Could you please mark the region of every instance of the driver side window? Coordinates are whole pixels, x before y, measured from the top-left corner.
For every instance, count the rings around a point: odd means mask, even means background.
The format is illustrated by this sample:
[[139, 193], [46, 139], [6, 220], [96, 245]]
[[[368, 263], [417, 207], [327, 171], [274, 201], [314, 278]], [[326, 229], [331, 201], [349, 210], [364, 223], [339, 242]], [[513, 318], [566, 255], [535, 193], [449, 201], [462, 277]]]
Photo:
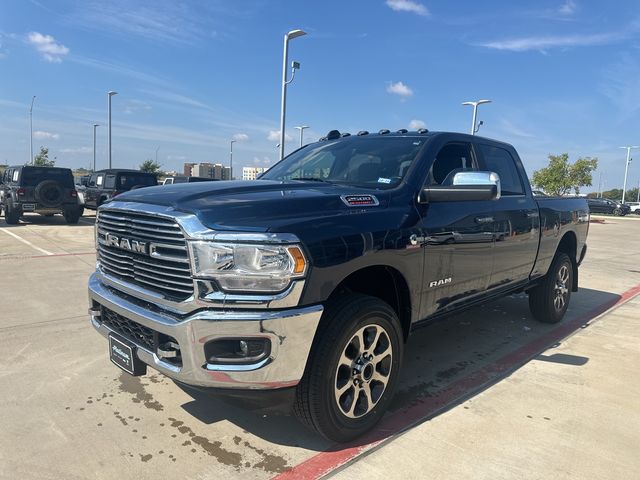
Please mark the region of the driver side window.
[[473, 170], [477, 169], [472, 155], [470, 143], [449, 143], [443, 147], [437, 154], [428, 176], [427, 184], [432, 185], [442, 185], [451, 180], [454, 174], [460, 171]]

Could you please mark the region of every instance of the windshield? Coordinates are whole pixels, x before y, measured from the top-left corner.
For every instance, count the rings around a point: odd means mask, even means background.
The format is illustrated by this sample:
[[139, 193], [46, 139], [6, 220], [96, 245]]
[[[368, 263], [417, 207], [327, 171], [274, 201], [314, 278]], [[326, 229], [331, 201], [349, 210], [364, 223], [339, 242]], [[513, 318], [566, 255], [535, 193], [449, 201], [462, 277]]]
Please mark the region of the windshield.
[[300, 181], [316, 181], [386, 189], [395, 187], [402, 181], [418, 152], [425, 142], [425, 138], [409, 137], [350, 137], [311, 145], [291, 154], [262, 175], [259, 180]]
[[53, 180], [59, 182], [63, 187], [72, 188], [74, 187], [74, 179], [70, 169], [44, 167], [40, 168], [36, 167], [23, 167], [21, 175], [21, 185], [27, 187], [33, 187], [45, 180]]
[[135, 186], [150, 186], [157, 185], [156, 179], [153, 175], [149, 174], [139, 173], [121, 173], [119, 180], [120, 189], [125, 190], [130, 189]]

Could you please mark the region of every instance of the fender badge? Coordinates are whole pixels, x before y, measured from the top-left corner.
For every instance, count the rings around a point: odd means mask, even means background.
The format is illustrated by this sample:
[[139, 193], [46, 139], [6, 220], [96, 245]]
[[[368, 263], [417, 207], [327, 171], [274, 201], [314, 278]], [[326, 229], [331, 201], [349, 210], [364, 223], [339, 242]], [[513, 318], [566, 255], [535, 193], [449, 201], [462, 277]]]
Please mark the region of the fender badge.
[[359, 206], [375, 206], [379, 205], [379, 201], [375, 196], [371, 195], [344, 195], [340, 197], [343, 202], [348, 206], [352, 207]]

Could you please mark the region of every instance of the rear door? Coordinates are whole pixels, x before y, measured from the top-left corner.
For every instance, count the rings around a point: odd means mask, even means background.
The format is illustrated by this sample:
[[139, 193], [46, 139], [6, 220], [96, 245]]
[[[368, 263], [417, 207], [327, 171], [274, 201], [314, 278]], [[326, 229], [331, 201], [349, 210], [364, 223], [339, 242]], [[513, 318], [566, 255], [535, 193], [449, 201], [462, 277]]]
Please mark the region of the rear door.
[[493, 202], [494, 230], [495, 241], [493, 265], [489, 289], [494, 289], [511, 286], [528, 279], [534, 264], [538, 249], [540, 220], [538, 206], [532, 195], [521, 163], [514, 149], [504, 144], [494, 144], [478, 140], [477, 149], [483, 170], [495, 172], [499, 175], [501, 184], [501, 197]]
[[[432, 314], [456, 305], [484, 292], [487, 287], [492, 268], [493, 254], [493, 206], [491, 201], [457, 201], [455, 202], [436, 202], [426, 205], [420, 205], [424, 237], [420, 239], [425, 251], [424, 262], [423, 299], [421, 313], [423, 318]], [[424, 186], [445, 184], [455, 171], [466, 170], [478, 170], [478, 165], [471, 143], [463, 141], [450, 141], [442, 145], [434, 145], [434, 158]]]

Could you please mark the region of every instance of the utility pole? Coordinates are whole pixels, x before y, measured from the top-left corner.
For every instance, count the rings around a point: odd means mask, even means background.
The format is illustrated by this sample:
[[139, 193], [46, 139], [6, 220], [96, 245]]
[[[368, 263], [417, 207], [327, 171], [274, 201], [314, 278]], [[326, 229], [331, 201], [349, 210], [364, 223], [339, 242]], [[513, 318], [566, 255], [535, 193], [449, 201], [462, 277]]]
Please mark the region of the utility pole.
[[112, 91], [107, 92], [108, 96], [108, 165], [110, 170], [112, 167], [112, 136], [111, 132], [112, 130], [111, 121], [111, 102], [112, 96], [116, 95], [119, 92]]
[[158, 152], [160, 148], [160, 146], [158, 146], [155, 151], [155, 162], [157, 166], [158, 160]]
[[237, 141], [235, 140], [231, 140], [230, 143], [230, 180], [233, 180], [233, 144]]
[[284, 37], [283, 58], [282, 74], [281, 97], [280, 131], [280, 144], [279, 159], [284, 158], [285, 140], [285, 127], [286, 105], [286, 99], [287, 85], [293, 81], [296, 69], [299, 69], [300, 65], [298, 62], [292, 62], [292, 77], [287, 81], [288, 56], [289, 40], [302, 36], [307, 34], [303, 30], [297, 29], [287, 32]]
[[33, 164], [34, 159], [33, 150], [33, 137], [32, 118], [32, 114], [34, 102], [36, 98], [35, 94], [32, 98], [32, 100], [31, 105], [29, 110], [30, 124], [30, 157], [29, 164]]
[[628, 168], [631, 161], [630, 153], [631, 149], [635, 149], [640, 148], [640, 146], [625, 146], [619, 148], [626, 149], [627, 151], [626, 162], [625, 167], [625, 171], [623, 187], [622, 198], [622, 202], [624, 205], [625, 200], [626, 188], [627, 182]]
[[93, 168], [92, 172], [96, 172], [96, 128], [100, 125], [98, 124], [93, 124]]

